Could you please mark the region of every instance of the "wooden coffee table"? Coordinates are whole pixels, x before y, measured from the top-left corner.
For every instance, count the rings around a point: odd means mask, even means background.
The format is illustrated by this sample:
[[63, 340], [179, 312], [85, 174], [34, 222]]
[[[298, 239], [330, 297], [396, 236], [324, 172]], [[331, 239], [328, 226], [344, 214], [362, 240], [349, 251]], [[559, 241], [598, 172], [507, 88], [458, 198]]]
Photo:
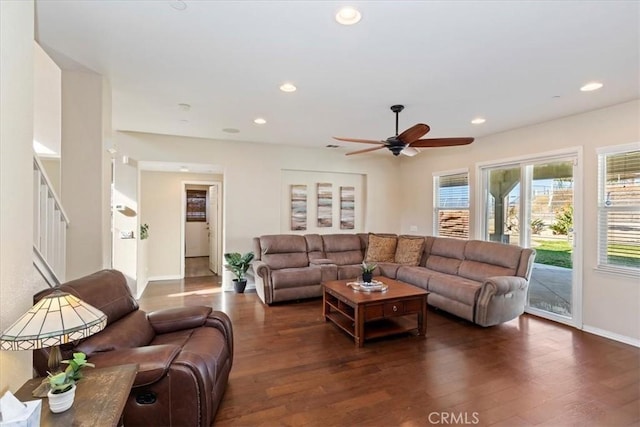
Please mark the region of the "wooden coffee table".
[[365, 340], [416, 330], [419, 336], [425, 336], [426, 330], [426, 309], [428, 292], [419, 288], [396, 280], [383, 277], [373, 278], [388, 285], [388, 290], [384, 292], [360, 292], [346, 285], [355, 279], [331, 281], [323, 283], [323, 312], [325, 321], [330, 321], [353, 337], [357, 347], [362, 347]]

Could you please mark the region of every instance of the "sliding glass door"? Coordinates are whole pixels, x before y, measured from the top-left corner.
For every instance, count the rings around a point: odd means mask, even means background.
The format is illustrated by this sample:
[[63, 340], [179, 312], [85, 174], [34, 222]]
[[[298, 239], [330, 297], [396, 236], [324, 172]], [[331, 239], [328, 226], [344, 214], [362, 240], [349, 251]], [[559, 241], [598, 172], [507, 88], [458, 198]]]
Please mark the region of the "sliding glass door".
[[575, 168], [577, 156], [564, 156], [545, 159], [530, 159], [504, 165], [481, 167], [484, 200], [483, 239], [534, 248], [537, 252], [528, 293], [527, 312], [571, 324], [575, 324], [576, 286], [574, 267], [575, 246], [574, 219]]

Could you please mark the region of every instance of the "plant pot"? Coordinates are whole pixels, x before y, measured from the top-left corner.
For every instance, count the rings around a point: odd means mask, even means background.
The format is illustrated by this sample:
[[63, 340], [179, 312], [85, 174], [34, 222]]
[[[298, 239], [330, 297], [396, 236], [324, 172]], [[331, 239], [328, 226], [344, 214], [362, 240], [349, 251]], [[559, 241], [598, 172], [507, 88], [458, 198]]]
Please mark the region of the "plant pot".
[[71, 388], [63, 393], [59, 393], [55, 394], [50, 390], [47, 395], [51, 412], [56, 413], [60, 413], [65, 411], [69, 409], [73, 404], [75, 396], [76, 386], [74, 383]]
[[233, 279], [235, 292], [238, 293], [244, 293], [245, 288], [247, 283], [247, 279], [239, 281], [238, 279]]
[[362, 278], [363, 282], [367, 283], [371, 283], [372, 281], [373, 276], [373, 272], [363, 272], [362, 274]]

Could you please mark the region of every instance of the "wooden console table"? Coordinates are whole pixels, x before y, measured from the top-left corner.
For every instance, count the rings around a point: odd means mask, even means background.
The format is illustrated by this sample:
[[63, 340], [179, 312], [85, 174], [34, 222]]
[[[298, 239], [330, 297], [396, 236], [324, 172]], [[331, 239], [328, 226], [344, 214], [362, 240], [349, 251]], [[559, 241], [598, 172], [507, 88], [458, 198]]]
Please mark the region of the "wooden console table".
[[[64, 412], [55, 414], [50, 411], [47, 397], [42, 398], [41, 415], [41, 427], [55, 426], [66, 427], [70, 426], [79, 427], [94, 427], [111, 426], [116, 427], [121, 425], [121, 417], [138, 369], [136, 364], [125, 365], [103, 368], [87, 368], [83, 370], [83, 377], [77, 384], [75, 399], [72, 407]], [[28, 401], [38, 399], [32, 396], [32, 391], [42, 383], [43, 377], [28, 380], [14, 395], [21, 401]]]

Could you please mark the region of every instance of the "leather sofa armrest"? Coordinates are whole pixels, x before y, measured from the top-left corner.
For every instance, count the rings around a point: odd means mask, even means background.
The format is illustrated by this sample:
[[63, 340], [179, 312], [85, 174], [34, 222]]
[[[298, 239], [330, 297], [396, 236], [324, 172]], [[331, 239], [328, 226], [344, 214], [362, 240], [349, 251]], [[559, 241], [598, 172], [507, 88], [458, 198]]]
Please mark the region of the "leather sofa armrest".
[[89, 358], [89, 361], [99, 368], [127, 364], [138, 364], [138, 371], [133, 386], [136, 387], [152, 384], [163, 378], [166, 374], [172, 362], [181, 351], [181, 347], [177, 345], [154, 345], [96, 353]]
[[483, 287], [489, 287], [490, 293], [494, 295], [505, 295], [511, 292], [526, 289], [528, 285], [528, 281], [522, 277], [514, 276], [496, 276], [485, 279]]
[[233, 346], [234, 342], [233, 335], [233, 329], [231, 320], [227, 314], [221, 311], [217, 311], [213, 310], [209, 315], [205, 323], [206, 326], [216, 328], [221, 331], [224, 336], [227, 343], [229, 349], [230, 359], [231, 363], [233, 360]]
[[199, 327], [203, 325], [212, 311], [212, 307], [200, 306], [194, 306], [190, 307], [181, 307], [158, 310], [147, 314], [147, 317], [156, 334], [160, 334]]

